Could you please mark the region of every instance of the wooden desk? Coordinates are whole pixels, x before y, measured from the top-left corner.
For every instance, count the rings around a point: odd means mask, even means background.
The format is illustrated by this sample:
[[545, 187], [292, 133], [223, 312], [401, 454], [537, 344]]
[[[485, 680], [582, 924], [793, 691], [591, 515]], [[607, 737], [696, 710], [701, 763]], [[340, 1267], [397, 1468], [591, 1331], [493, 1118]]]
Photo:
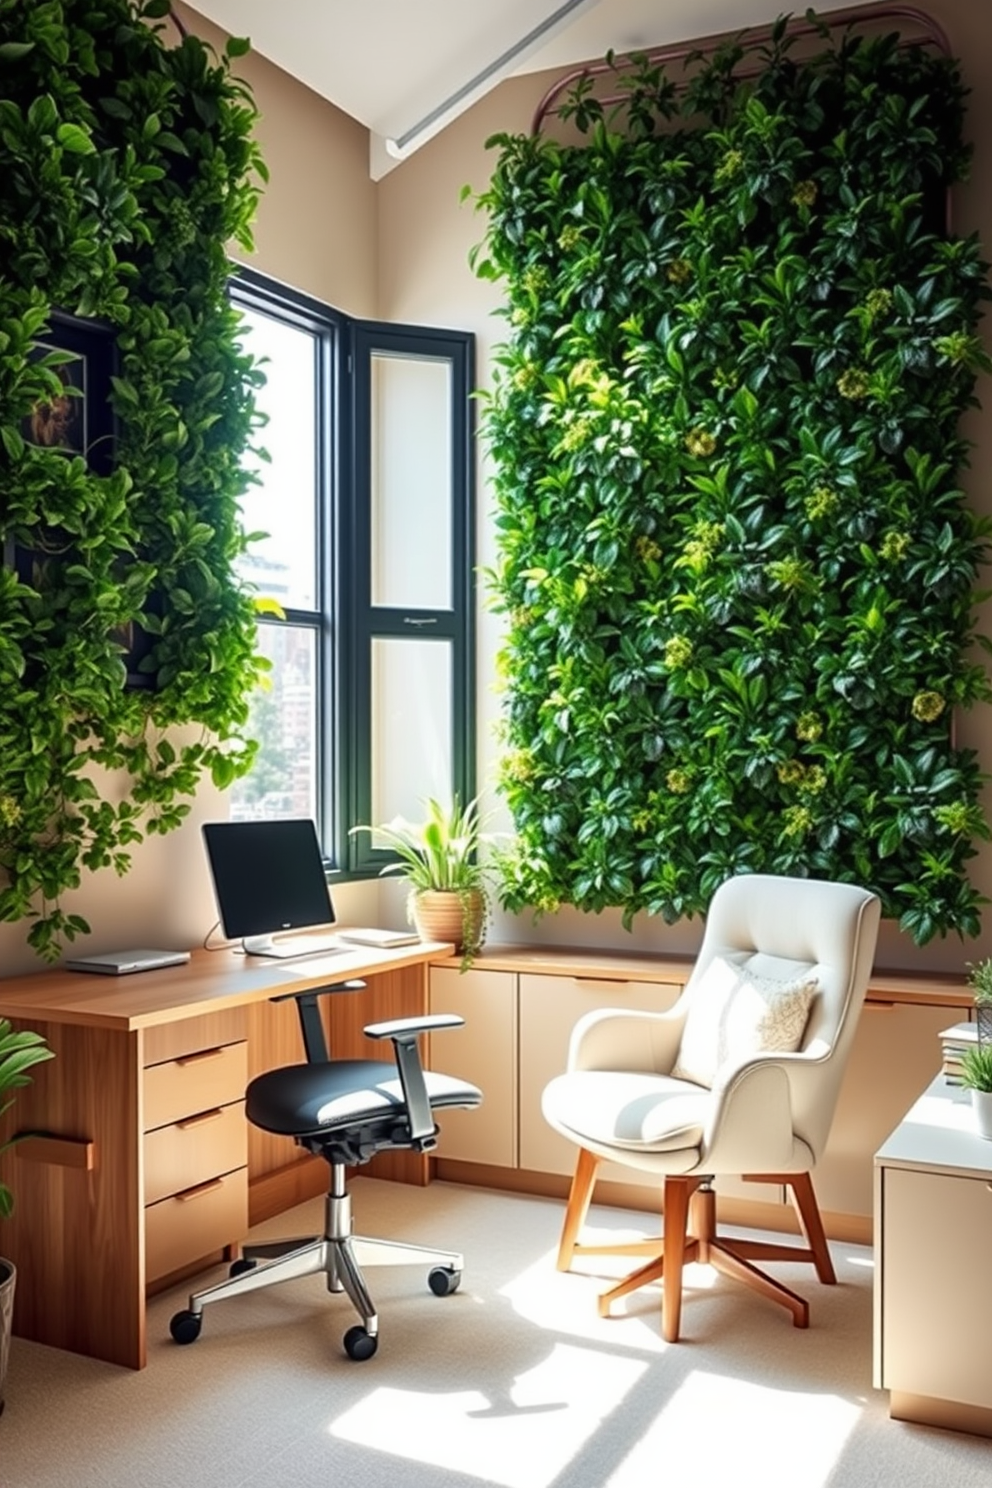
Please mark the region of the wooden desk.
[[[361, 1033], [366, 1023], [428, 1011], [427, 964], [452, 948], [429, 942], [384, 952], [367, 948], [293, 962], [248, 958], [233, 951], [195, 951], [188, 965], [117, 978], [59, 970], [0, 980], [0, 1017], [43, 1034], [57, 1057], [32, 1070], [33, 1080], [0, 1123], [0, 1139], [22, 1130], [45, 1132], [45, 1140], [27, 1140], [0, 1157], [0, 1171], [15, 1195], [15, 1210], [0, 1232], [0, 1249], [18, 1268], [14, 1331], [21, 1336], [137, 1369], [146, 1363], [145, 1292], [235, 1251], [249, 1225], [324, 1190], [326, 1166], [285, 1139], [248, 1127], [243, 1117], [244, 1084], [263, 1070], [304, 1059], [295, 1002], [271, 1003], [271, 997], [355, 977], [367, 980], [366, 991], [329, 997], [323, 1002], [330, 1049], [339, 1057], [390, 1057]], [[417, 1154], [381, 1154], [369, 1167], [376, 1175], [422, 1184], [428, 1181], [427, 1159]]]

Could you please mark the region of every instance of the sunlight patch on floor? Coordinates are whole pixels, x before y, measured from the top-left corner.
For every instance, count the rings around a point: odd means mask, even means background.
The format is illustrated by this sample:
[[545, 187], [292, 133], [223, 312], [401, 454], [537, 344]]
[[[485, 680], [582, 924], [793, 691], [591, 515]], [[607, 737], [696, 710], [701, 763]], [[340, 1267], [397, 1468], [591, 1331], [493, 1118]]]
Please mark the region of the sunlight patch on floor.
[[763, 1488], [825, 1488], [861, 1413], [857, 1406], [834, 1395], [761, 1387], [740, 1379], [697, 1370], [687, 1376], [603, 1488], [640, 1488], [658, 1480], [659, 1463], [679, 1488], [705, 1488], [742, 1481], [742, 1464], [753, 1463]]
[[559, 1344], [536, 1367], [516, 1377], [503, 1397], [471, 1389], [449, 1394], [382, 1388], [373, 1391], [328, 1428], [331, 1437], [445, 1470], [456, 1471], [505, 1488], [549, 1488], [642, 1375], [648, 1364]]

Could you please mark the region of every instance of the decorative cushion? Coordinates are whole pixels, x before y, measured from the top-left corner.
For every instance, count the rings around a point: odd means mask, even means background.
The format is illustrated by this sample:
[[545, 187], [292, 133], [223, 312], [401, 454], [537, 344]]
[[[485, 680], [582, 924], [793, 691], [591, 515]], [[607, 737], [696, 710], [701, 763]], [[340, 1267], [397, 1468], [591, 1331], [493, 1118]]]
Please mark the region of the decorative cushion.
[[752, 973], [745, 967], [717, 956], [706, 968], [690, 1003], [672, 1076], [711, 1088], [719, 1072], [727, 1065], [736, 1065], [757, 1054], [769, 1052], [793, 1052], [800, 1046], [817, 986], [815, 975], [800, 975], [784, 981]]

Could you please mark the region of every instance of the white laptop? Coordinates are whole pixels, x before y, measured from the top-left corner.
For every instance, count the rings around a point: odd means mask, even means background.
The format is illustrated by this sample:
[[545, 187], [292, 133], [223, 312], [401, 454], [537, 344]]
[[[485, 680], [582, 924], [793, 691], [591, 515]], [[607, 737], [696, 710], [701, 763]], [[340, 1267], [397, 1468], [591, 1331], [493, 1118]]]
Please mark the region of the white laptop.
[[396, 931], [374, 927], [345, 928], [337, 933], [337, 938], [350, 944], [361, 945], [384, 949], [399, 947], [419, 942], [419, 935], [415, 932]]
[[112, 951], [97, 955], [67, 959], [64, 964], [67, 969], [109, 975], [123, 975], [187, 963], [191, 957], [188, 951], [152, 949], [136, 949], [123, 951]]

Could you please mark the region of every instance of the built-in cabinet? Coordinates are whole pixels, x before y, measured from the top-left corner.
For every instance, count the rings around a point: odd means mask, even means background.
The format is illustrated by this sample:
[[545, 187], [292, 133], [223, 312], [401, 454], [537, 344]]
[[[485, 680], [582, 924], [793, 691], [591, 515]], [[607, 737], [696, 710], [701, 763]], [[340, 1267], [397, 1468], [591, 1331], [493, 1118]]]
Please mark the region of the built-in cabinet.
[[[570, 1033], [583, 1014], [602, 1007], [661, 1011], [675, 1003], [691, 970], [691, 962], [593, 951], [496, 947], [486, 950], [464, 974], [451, 963], [431, 967], [430, 998], [432, 1011], [456, 1011], [465, 1018], [465, 1028], [432, 1039], [430, 1058], [435, 1067], [468, 1077], [484, 1090], [483, 1106], [477, 1111], [447, 1113], [437, 1147], [444, 1177], [457, 1180], [463, 1164], [465, 1179], [547, 1192], [574, 1170], [575, 1148], [544, 1122], [540, 1099], [545, 1085], [565, 1068]], [[931, 1080], [940, 1066], [939, 1031], [966, 1016], [971, 1001], [962, 980], [879, 973], [873, 977], [844, 1079], [828, 1147], [812, 1176], [827, 1230], [835, 1238], [871, 1244], [873, 1155], [923, 1086]], [[762, 1204], [761, 1223], [795, 1228], [783, 1188], [722, 1178], [717, 1186], [725, 1217], [734, 1220], [733, 1204]], [[604, 1162], [600, 1178], [656, 1197], [659, 1185], [651, 1176]]]
[[992, 1291], [985, 1280], [992, 1246], [992, 1143], [979, 1137], [968, 1092], [937, 1079], [926, 1090], [877, 1154], [875, 1166], [876, 1251], [874, 1385], [890, 1392], [890, 1412], [897, 1418], [992, 1436]]

